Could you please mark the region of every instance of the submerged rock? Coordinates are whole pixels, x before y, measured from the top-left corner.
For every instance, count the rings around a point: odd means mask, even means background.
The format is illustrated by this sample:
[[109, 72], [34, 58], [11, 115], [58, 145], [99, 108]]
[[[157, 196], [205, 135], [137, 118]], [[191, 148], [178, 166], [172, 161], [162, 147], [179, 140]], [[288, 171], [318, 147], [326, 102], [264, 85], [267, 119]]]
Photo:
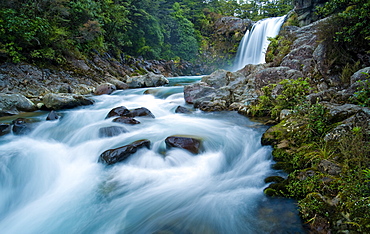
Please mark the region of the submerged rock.
[[187, 108], [182, 106], [178, 106], [175, 111], [175, 113], [191, 113], [191, 111]]
[[126, 159], [131, 155], [137, 152], [137, 150], [145, 147], [149, 149], [150, 147], [150, 141], [148, 140], [139, 140], [132, 143], [118, 148], [112, 149], [110, 149], [102, 153], [99, 157], [99, 162], [104, 164], [111, 165], [122, 161]]
[[116, 126], [111, 126], [107, 127], [103, 127], [99, 129], [99, 137], [111, 137], [119, 135], [122, 133], [128, 132], [124, 127]]
[[192, 137], [176, 136], [170, 136], [165, 139], [166, 146], [170, 148], [173, 147], [184, 149], [194, 154], [198, 154], [200, 152], [201, 146], [201, 140]]

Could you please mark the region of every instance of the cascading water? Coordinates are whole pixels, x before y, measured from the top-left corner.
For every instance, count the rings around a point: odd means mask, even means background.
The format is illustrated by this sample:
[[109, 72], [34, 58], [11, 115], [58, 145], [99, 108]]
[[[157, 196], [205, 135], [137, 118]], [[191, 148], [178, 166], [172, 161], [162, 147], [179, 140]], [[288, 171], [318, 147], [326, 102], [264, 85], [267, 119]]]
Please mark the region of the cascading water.
[[279, 32], [281, 27], [285, 20], [285, 16], [280, 16], [282, 17], [277, 17], [264, 19], [259, 21], [253, 25], [251, 31], [248, 30], [244, 36], [239, 46], [232, 70], [236, 71], [243, 68], [246, 64], [258, 64], [265, 63], [265, 55], [267, 48], [269, 44], [268, 37], [275, 37]]
[[[292, 202], [267, 198], [263, 195], [264, 178], [275, 172], [271, 169], [271, 148], [260, 144], [260, 138], [265, 128], [234, 112], [208, 113], [197, 111], [190, 114], [175, 114], [174, 110], [179, 105], [185, 105], [182, 86], [149, 89], [148, 94], [143, 94], [147, 89], [117, 91], [112, 95], [95, 96], [96, 103], [92, 106], [58, 112], [64, 117], [55, 121], [41, 121], [33, 132], [24, 136], [7, 135], [0, 138], [0, 234], [77, 233], [239, 233], [302, 233], [301, 225]], [[151, 149], [141, 149], [125, 161], [111, 166], [106, 166], [98, 162], [99, 155], [107, 149], [116, 148], [141, 139], [150, 139]], [[123, 125], [104, 118], [112, 108], [122, 105], [129, 108], [147, 107], [157, 118], [136, 117], [142, 123], [135, 125]], [[202, 139], [204, 151], [197, 156], [181, 149], [166, 149], [164, 139], [175, 134], [194, 135]], [[109, 126], [123, 126], [129, 131], [118, 136], [101, 138], [98, 133], [100, 128]], [[36, 118], [45, 119], [47, 112]]]

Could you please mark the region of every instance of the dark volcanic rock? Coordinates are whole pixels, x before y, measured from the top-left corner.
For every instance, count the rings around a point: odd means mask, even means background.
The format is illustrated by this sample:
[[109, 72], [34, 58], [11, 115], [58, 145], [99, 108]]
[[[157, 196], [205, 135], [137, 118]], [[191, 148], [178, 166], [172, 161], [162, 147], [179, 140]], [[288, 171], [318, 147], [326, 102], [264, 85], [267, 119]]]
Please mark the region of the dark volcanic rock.
[[119, 135], [122, 133], [124, 133], [128, 131], [124, 128], [119, 126], [110, 126], [108, 127], [103, 127], [99, 129], [99, 137], [111, 137]]
[[107, 114], [106, 119], [111, 117], [118, 116], [124, 116], [130, 112], [126, 107], [122, 106], [114, 108]]
[[114, 149], [110, 149], [102, 153], [99, 158], [99, 162], [109, 165], [116, 164], [114, 163], [120, 162], [126, 159], [131, 155], [137, 152], [138, 149], [143, 148], [145, 147], [149, 149], [150, 147], [150, 141], [148, 140], [139, 140], [130, 144], [117, 148]]
[[201, 144], [201, 140], [192, 137], [174, 136], [170, 136], [165, 139], [165, 144], [166, 142], [167, 147], [173, 147], [185, 149], [194, 154], [198, 154], [200, 152]]
[[0, 123], [0, 136], [2, 136], [10, 133], [11, 131], [11, 126], [10, 124]]
[[133, 118], [131, 117], [122, 116], [118, 117], [114, 119], [113, 118], [113, 122], [128, 124], [140, 124], [140, 122]]

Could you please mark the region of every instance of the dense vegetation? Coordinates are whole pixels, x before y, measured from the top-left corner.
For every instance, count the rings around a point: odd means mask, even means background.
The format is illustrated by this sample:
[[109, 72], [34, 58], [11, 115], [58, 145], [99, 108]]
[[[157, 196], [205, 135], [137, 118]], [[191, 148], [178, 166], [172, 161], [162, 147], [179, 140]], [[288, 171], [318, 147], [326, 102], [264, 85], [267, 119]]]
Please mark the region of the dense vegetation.
[[201, 52], [202, 45], [211, 43], [209, 38], [213, 32], [213, 24], [215, 19], [224, 16], [232, 16], [247, 17], [253, 20], [257, 20], [266, 17], [282, 15], [292, 8], [291, 0], [281, 0], [273, 1], [259, 0], [238, 4], [237, 1], [215, 0], [202, 1], [186, 0], [177, 1], [171, 0], [58, 0], [11, 0], [0, 2], [0, 61], [9, 61], [18, 62], [22, 60], [31, 61], [49, 61], [61, 63], [68, 57], [82, 58], [92, 52], [108, 52], [117, 57], [124, 55], [141, 56], [147, 59], [181, 59], [190, 61], [195, 59]]

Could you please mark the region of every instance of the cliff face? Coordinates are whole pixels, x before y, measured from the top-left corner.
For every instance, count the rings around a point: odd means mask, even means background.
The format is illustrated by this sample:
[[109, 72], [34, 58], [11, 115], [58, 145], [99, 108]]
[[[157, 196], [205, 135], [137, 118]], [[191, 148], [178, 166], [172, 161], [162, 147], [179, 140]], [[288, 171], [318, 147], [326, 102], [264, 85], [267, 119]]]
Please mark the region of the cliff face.
[[318, 15], [316, 13], [316, 7], [321, 6], [322, 6], [329, 0], [294, 0], [293, 5], [294, 3], [295, 8], [294, 10], [298, 15], [299, 25], [302, 27], [314, 22], [320, 19]]

